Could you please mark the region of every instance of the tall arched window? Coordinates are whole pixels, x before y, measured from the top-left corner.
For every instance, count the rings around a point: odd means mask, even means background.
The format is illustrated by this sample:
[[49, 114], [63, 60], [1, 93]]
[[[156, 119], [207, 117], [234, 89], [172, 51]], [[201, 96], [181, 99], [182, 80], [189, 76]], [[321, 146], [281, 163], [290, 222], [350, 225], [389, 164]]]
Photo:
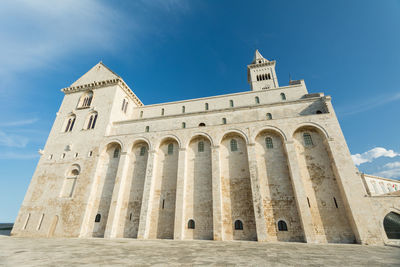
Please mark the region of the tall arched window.
[[120, 153], [120, 151], [119, 147], [116, 147], [113, 154], [113, 158], [118, 158]]
[[281, 100], [286, 100], [286, 97], [284, 93], [281, 93], [280, 96], [281, 96]]
[[185, 106], [182, 106], [182, 113], [185, 113]]
[[169, 144], [168, 145], [168, 154], [171, 155], [173, 154], [174, 145], [171, 143]]
[[80, 173], [80, 167], [77, 165], [73, 165], [67, 173], [64, 183], [62, 188], [61, 197], [67, 198], [71, 198], [73, 195], [76, 185], [77, 179]]
[[80, 108], [85, 108], [90, 107], [93, 97], [93, 92], [91, 91], [86, 91], [81, 97], [78, 106]]
[[68, 117], [66, 126], [65, 127], [64, 132], [69, 132], [73, 130], [71, 129], [73, 129], [76, 118], [76, 116], [74, 115], [72, 115]]
[[312, 138], [310, 134], [309, 133], [305, 133], [303, 134], [304, 144], [306, 146], [312, 146], [313, 144]]
[[90, 114], [86, 129], [94, 129], [97, 119], [98, 115], [95, 111], [94, 113]]
[[229, 103], [230, 103], [230, 107], [234, 107], [234, 103], [233, 100], [230, 100]]
[[258, 74], [256, 77], [257, 81], [260, 81], [259, 76]]
[[256, 104], [260, 104], [260, 101], [258, 96], [255, 97], [255, 102]]
[[205, 103], [205, 110], [209, 110], [209, 104], [207, 103]]
[[204, 152], [204, 142], [203, 141], [199, 141], [198, 144], [198, 152]]
[[383, 222], [384, 228], [385, 231], [388, 238], [389, 239], [400, 239], [400, 215], [394, 212], [389, 212], [385, 217]]
[[243, 230], [243, 224], [241, 220], [236, 220], [234, 223], [235, 230]]
[[271, 113], [267, 113], [266, 116], [267, 119], [270, 120], [272, 119], [272, 114]]
[[265, 141], [266, 145], [267, 150], [268, 149], [272, 149], [273, 147], [273, 142], [271, 137], [266, 137]]
[[188, 222], [188, 229], [195, 229], [195, 221], [192, 219], [191, 218]]
[[271, 79], [271, 74], [268, 73], [268, 79]]
[[278, 230], [281, 231], [288, 231], [287, 225], [285, 221], [281, 220], [279, 221], [278, 222]]
[[97, 214], [95, 218], [95, 221], [96, 223], [101, 221], [101, 214]]
[[231, 139], [230, 143], [230, 147], [232, 152], [237, 151], [238, 151], [238, 147], [237, 140], [235, 139]]

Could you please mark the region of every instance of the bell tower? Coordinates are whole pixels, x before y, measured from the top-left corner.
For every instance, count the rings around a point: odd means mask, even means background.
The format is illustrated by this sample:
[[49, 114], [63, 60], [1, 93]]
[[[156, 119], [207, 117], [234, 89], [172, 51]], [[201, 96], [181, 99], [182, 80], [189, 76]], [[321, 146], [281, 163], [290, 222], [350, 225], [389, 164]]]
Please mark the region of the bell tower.
[[278, 81], [276, 75], [275, 68], [276, 62], [275, 60], [271, 61], [268, 60], [263, 57], [258, 50], [256, 50], [254, 56], [252, 63], [247, 66], [247, 70], [248, 82], [250, 83], [252, 92], [253, 91], [266, 90], [280, 87], [279, 86]]

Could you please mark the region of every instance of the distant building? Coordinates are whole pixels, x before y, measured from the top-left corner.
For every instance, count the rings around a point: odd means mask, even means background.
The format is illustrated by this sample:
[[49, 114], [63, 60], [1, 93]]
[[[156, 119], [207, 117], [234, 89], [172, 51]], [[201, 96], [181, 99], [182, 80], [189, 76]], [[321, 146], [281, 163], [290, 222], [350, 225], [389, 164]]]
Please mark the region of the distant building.
[[252, 90], [246, 92], [150, 105], [144, 105], [121, 78], [100, 62], [69, 87], [62, 89], [65, 95], [14, 226], [12, 235], [19, 236], [92, 237], [154, 239], [179, 239], [241, 240], [379, 244], [399, 238], [400, 196], [376, 197], [377, 191], [371, 191], [370, 179], [357, 173], [331, 103], [331, 97], [320, 93], [309, 94], [303, 80], [293, 81], [287, 86], [279, 87], [274, 61], [268, 61], [257, 50], [253, 60], [247, 68], [247, 76]]

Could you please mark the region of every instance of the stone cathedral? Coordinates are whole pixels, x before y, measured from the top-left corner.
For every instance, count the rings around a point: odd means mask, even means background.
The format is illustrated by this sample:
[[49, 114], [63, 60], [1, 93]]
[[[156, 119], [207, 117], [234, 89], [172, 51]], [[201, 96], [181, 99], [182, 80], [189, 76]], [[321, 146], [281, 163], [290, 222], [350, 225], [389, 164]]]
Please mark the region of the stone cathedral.
[[[193, 240], [239, 240], [332, 243], [383, 244], [393, 240], [390, 230], [400, 216], [400, 195], [391, 193], [376, 195], [370, 193], [363, 177], [355, 167], [329, 97], [321, 93], [309, 93], [303, 80], [290, 81], [289, 86], [279, 86], [275, 69], [276, 61], [267, 60], [256, 50], [252, 63], [247, 66], [247, 77], [251, 90], [237, 93], [145, 106], [123, 80], [101, 62], [68, 87], [61, 90], [65, 95], [46, 143], [12, 231], [13, 236], [58, 237], [86, 237]], [[387, 220], [392, 222], [388, 229]]]

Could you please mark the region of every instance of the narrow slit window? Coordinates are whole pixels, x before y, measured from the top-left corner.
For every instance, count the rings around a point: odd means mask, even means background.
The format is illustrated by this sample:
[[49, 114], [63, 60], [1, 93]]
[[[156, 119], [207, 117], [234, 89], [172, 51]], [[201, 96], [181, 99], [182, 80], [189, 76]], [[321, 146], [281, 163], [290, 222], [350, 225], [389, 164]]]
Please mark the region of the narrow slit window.
[[44, 217], [45, 214], [43, 213], [40, 218], [37, 228], [37, 230], [40, 230]]
[[182, 128], [186, 128], [186, 123], [184, 122], [182, 122]]
[[162, 209], [164, 209], [165, 205], [165, 199], [163, 199], [162, 202]]
[[309, 207], [311, 207], [309, 198], [307, 196], [307, 202]]
[[231, 139], [230, 143], [230, 147], [232, 152], [237, 151], [238, 151], [238, 147], [237, 140], [235, 139]]
[[227, 124], [227, 122], [226, 118], [222, 118], [222, 124]]
[[335, 197], [333, 197], [334, 203], [336, 208], [338, 208], [338, 206], [337, 201]]
[[202, 141], [201, 140], [198, 144], [198, 152], [204, 152], [204, 142]]
[[185, 113], [186, 109], [185, 110], [185, 106], [182, 106], [182, 113]]
[[95, 113], [92, 124], [91, 129], [94, 129], [97, 119], [98, 115], [96, 114]]
[[271, 137], [266, 137], [265, 141], [266, 145], [267, 150], [268, 149], [272, 149], [273, 147], [273, 142]]
[[229, 103], [230, 103], [230, 107], [234, 107], [234, 103], [233, 100], [230, 100]]
[[207, 103], [205, 103], [205, 110], [209, 110], [209, 104]]
[[95, 222], [97, 223], [101, 221], [101, 214], [97, 214], [95, 217]]
[[310, 134], [309, 133], [305, 133], [303, 134], [304, 144], [306, 146], [312, 146], [313, 144], [312, 138]]
[[146, 126], [145, 128], [145, 132], [149, 132], [149, 126]]
[[162, 108], [161, 111], [161, 115], [164, 116], [165, 112], [164, 108]]
[[174, 146], [172, 143], [168, 145], [168, 154], [171, 155], [173, 154]]
[[256, 104], [260, 104], [260, 101], [258, 96], [255, 97], [255, 102]]
[[26, 229], [29, 222], [29, 220], [31, 215], [29, 212], [26, 218], [25, 222], [22, 229], [25, 230]]

